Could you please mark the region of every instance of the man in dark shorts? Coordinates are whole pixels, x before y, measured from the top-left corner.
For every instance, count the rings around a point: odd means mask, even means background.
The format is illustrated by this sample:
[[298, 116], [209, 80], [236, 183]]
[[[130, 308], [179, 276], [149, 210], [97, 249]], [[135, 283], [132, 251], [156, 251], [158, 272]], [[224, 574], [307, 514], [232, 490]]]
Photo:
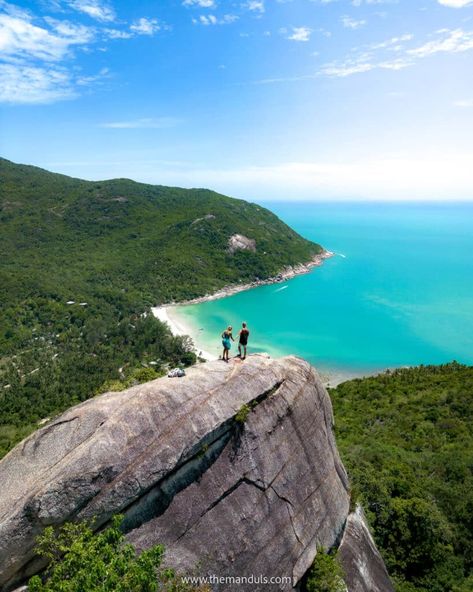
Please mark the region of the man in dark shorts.
[[[246, 322], [242, 322], [242, 328], [239, 332], [238, 355], [241, 359], [245, 359], [247, 352], [247, 345], [250, 331], [249, 333]], [[244, 354], [242, 357], [242, 347]]]

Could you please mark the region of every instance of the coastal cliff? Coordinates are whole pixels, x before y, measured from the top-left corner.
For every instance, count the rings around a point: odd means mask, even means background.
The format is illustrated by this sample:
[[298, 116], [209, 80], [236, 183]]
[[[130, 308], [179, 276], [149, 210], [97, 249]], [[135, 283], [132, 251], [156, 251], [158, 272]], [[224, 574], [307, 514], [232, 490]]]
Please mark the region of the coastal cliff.
[[[319, 547], [330, 549], [342, 543], [340, 555], [347, 567], [347, 591], [367, 590], [385, 592], [392, 590], [382, 559], [378, 555], [362, 519], [349, 519], [349, 484], [333, 437], [333, 418], [330, 400], [313, 367], [294, 356], [278, 360], [259, 355], [227, 364], [217, 361], [191, 368], [185, 378], [177, 379], [162, 378], [121, 392], [106, 393], [70, 409], [18, 445], [0, 463], [0, 481], [4, 484], [0, 501], [0, 588], [8, 592], [45, 567], [33, 554], [34, 539], [47, 525], [60, 525], [66, 521], [96, 518], [95, 529], [107, 524], [115, 513], [122, 513], [128, 540], [140, 551], [160, 542], [166, 546], [166, 562], [184, 573], [291, 578], [291, 583], [276, 585], [272, 589], [289, 590], [299, 582], [310, 567]], [[238, 589], [259, 590], [258, 584]], [[230, 589], [216, 585], [213, 590]]]

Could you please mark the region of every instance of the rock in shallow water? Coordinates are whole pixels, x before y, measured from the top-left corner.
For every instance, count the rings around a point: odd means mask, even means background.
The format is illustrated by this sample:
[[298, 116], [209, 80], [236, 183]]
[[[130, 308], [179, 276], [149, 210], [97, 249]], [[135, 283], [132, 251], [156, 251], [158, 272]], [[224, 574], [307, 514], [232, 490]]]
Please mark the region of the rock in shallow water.
[[[167, 547], [167, 562], [183, 572], [217, 576], [287, 578], [282, 584], [237, 586], [239, 590], [290, 590], [311, 565], [318, 546], [331, 547], [340, 540], [349, 511], [348, 480], [336, 448], [332, 430], [333, 419], [330, 400], [313, 367], [294, 356], [274, 361], [265, 356], [251, 356], [244, 361], [210, 362], [190, 369], [186, 377], [176, 380], [164, 378], [118, 393], [108, 393], [74, 407], [21, 443], [0, 462], [0, 481], [3, 486], [0, 501], [0, 587], [9, 591], [43, 566], [33, 555], [34, 538], [47, 525], [95, 517], [97, 526], [105, 525], [113, 514], [124, 513], [127, 538], [140, 550], [161, 542]], [[229, 584], [216, 584], [214, 590], [230, 590]]]

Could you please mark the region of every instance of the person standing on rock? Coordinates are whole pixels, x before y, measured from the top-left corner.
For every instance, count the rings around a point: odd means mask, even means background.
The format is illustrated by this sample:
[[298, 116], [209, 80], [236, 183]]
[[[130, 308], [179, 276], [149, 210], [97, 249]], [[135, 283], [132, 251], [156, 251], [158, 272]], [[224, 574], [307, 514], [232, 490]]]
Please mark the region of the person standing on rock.
[[[247, 327], [247, 322], [242, 322], [242, 328], [239, 332], [238, 355], [242, 360], [246, 358], [247, 352], [247, 345], [250, 332]], [[242, 357], [242, 347], [244, 354]]]
[[222, 357], [223, 361], [228, 362], [229, 360], [229, 352], [231, 348], [231, 341], [235, 341], [234, 340], [232, 333], [232, 326], [228, 326], [228, 327], [222, 334], [223, 355]]

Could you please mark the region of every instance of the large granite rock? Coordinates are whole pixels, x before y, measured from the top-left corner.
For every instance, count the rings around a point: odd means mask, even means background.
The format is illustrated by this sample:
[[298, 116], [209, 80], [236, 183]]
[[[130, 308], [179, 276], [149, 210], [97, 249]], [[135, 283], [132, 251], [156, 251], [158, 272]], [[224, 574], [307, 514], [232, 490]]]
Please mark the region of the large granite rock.
[[367, 522], [362, 508], [358, 506], [355, 512], [351, 513], [348, 517], [343, 536], [339, 549], [339, 558], [344, 570], [346, 584], [349, 592], [394, 592], [394, 588], [390, 580], [383, 560], [377, 549], [369, 530]]
[[[329, 548], [341, 540], [349, 510], [348, 480], [336, 448], [332, 430], [333, 419], [330, 400], [315, 371], [304, 361], [291, 357], [274, 361], [265, 356], [251, 356], [244, 361], [212, 362], [192, 368], [185, 378], [164, 378], [117, 393], [108, 393], [72, 408], [22, 442], [0, 462], [0, 588], [8, 592], [44, 566], [33, 554], [34, 538], [48, 525], [58, 525], [68, 520], [96, 518], [96, 527], [105, 526], [113, 514], [123, 512], [128, 539], [140, 550], [161, 542], [167, 547], [167, 561], [183, 572], [253, 578], [252, 583], [234, 588], [241, 590], [290, 590], [312, 564], [318, 546]], [[262, 577], [285, 579], [282, 583], [271, 585], [253, 583]], [[214, 590], [231, 590], [231, 585], [214, 583]], [[247, 405], [248, 416], [239, 411]]]

